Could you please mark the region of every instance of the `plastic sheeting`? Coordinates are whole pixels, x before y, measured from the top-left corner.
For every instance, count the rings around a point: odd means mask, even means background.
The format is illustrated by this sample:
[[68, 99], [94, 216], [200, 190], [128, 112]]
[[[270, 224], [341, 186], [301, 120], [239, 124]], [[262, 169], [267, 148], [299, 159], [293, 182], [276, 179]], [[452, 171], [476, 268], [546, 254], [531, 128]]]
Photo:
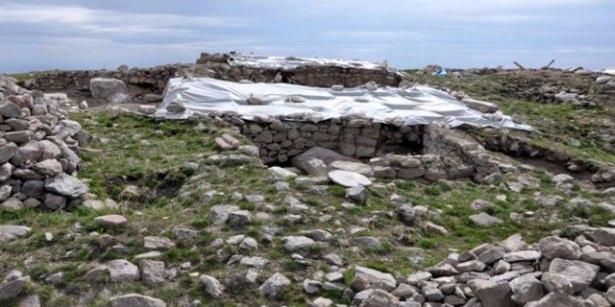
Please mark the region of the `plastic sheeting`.
[[[406, 88], [384, 87], [362, 87], [337, 90], [280, 83], [240, 83], [208, 78], [173, 78], [168, 82], [163, 101], [156, 112], [156, 116], [166, 118], [187, 118], [196, 113], [219, 113], [232, 112], [247, 120], [257, 118], [277, 117], [316, 122], [329, 119], [350, 116], [370, 118], [377, 122], [399, 125], [421, 125], [433, 123], [455, 127], [465, 124], [482, 127], [498, 127], [532, 131], [530, 126], [515, 122], [511, 118], [500, 113], [486, 114], [473, 110], [447, 93], [427, 86], [417, 86]], [[183, 103], [186, 109], [183, 113], [168, 113], [165, 108], [174, 101]], [[252, 96], [264, 101], [262, 105], [248, 105], [248, 99]]]
[[303, 66], [324, 66], [351, 67], [365, 69], [385, 69], [393, 72], [397, 71], [393, 68], [389, 67], [387, 63], [382, 63], [359, 60], [329, 59], [319, 58], [306, 58], [290, 56], [289, 57], [271, 56], [262, 56], [238, 54], [233, 54], [228, 63], [232, 65], [247, 66], [265, 68], [281, 69], [290, 70]]

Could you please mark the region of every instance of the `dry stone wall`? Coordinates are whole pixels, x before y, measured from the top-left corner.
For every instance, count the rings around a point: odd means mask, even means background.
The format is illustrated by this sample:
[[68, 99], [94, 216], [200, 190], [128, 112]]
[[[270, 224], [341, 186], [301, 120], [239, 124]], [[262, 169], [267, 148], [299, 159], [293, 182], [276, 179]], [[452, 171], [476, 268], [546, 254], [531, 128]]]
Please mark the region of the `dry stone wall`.
[[397, 152], [401, 151], [408, 152], [413, 150], [420, 151], [422, 144], [422, 126], [415, 126], [397, 127], [374, 122], [364, 119], [334, 119], [323, 121], [317, 123], [281, 120], [277, 119], [266, 120], [261, 118], [253, 121], [245, 121], [241, 128], [243, 134], [249, 137], [259, 147], [261, 157], [265, 163], [285, 163], [291, 158], [304, 152], [313, 147], [322, 147], [338, 151], [347, 156], [362, 158], [370, 158], [388, 152]]
[[137, 87], [154, 93], [161, 94], [170, 78], [185, 76], [208, 77], [237, 82], [246, 80], [257, 82], [279, 83], [280, 82], [321, 87], [330, 87], [334, 85], [342, 85], [346, 87], [355, 87], [371, 82], [381, 85], [398, 86], [401, 81], [401, 76], [386, 69], [369, 69], [349, 67], [306, 65], [290, 70], [233, 65], [229, 64], [229, 54], [212, 54], [203, 53], [196, 64], [176, 64], [157, 66], [149, 68], [129, 68], [122, 66], [115, 70], [62, 70], [46, 71], [33, 73], [32, 78], [22, 83], [25, 88], [32, 90], [39, 90], [47, 92], [59, 91], [66, 92], [72, 96], [83, 96], [89, 92], [90, 80], [94, 78], [112, 78], [122, 80], [129, 86]]
[[130, 85], [148, 89], [156, 93], [162, 93], [169, 79], [180, 75], [184, 70], [189, 68], [192, 65], [175, 64], [177, 65], [170, 65], [158, 66], [150, 68], [139, 68], [111, 70], [74, 70], [66, 71], [60, 70], [40, 72], [35, 73], [32, 79], [25, 81], [23, 84], [26, 88], [39, 90], [48, 92], [59, 91], [67, 92], [73, 96], [80, 96], [84, 93], [89, 92], [90, 80], [94, 78], [112, 78], [119, 79]]
[[52, 210], [62, 209], [73, 201], [79, 201], [88, 191], [88, 187], [74, 176], [79, 165], [78, 149], [80, 144], [90, 139], [88, 134], [81, 130], [79, 123], [66, 119], [66, 113], [54, 101], [47, 99], [43, 93], [38, 91], [27, 91], [15, 85], [12, 79], [0, 75], [0, 211], [10, 211], [24, 208], [41, 207]]
[[278, 83], [280, 82], [303, 85], [321, 87], [330, 87], [334, 85], [342, 85], [345, 87], [356, 87], [371, 82], [381, 85], [398, 86], [401, 81], [401, 76], [396, 73], [383, 68], [381, 69], [370, 69], [350, 67], [306, 65], [292, 69], [266, 68], [247, 66], [234, 65], [228, 64], [231, 56], [227, 54], [214, 54], [202, 53], [200, 58], [197, 61], [197, 70], [206, 71], [209, 76], [219, 79], [235, 81], [248, 80], [256, 82]]

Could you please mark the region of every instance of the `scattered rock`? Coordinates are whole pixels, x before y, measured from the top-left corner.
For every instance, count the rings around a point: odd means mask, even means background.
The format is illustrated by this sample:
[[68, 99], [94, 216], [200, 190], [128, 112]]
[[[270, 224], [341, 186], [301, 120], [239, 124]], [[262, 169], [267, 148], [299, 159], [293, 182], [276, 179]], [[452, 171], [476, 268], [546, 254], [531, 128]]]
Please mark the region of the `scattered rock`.
[[265, 281], [259, 288], [261, 294], [266, 297], [274, 298], [279, 296], [285, 289], [291, 285], [291, 281], [287, 277], [280, 273], [275, 273]]
[[110, 215], [101, 216], [94, 218], [95, 222], [102, 226], [109, 227], [119, 227], [124, 225], [128, 222], [126, 218], [120, 215], [112, 214]]
[[167, 306], [165, 302], [159, 299], [134, 293], [130, 293], [132, 294], [127, 294], [118, 296], [110, 297], [110, 303], [112, 307], [165, 307]]
[[215, 298], [217, 298], [221, 296], [224, 290], [224, 289], [221, 283], [215, 278], [211, 276], [207, 275], [201, 275], [199, 279], [201, 283], [203, 283], [205, 287], [205, 291], [211, 296]]
[[484, 212], [481, 212], [481, 213], [469, 216], [470, 220], [475, 224], [479, 226], [483, 226], [483, 227], [495, 225], [500, 224], [504, 221], [496, 217], [494, 217]]
[[0, 243], [6, 242], [22, 237], [29, 235], [32, 231], [30, 227], [18, 225], [0, 225]]
[[106, 263], [109, 273], [111, 282], [120, 282], [135, 281], [139, 279], [140, 275], [138, 267], [130, 262], [121, 258], [116, 260], [112, 260]]

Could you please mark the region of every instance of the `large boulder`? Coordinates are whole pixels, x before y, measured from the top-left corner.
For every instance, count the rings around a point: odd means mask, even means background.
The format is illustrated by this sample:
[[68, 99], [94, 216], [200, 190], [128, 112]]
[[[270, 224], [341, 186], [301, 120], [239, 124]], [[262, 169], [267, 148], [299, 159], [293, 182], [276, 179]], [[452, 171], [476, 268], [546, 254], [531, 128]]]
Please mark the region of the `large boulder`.
[[94, 78], [90, 80], [90, 91], [93, 98], [105, 100], [109, 103], [125, 103], [130, 101], [130, 97], [127, 86], [122, 80], [110, 78]]

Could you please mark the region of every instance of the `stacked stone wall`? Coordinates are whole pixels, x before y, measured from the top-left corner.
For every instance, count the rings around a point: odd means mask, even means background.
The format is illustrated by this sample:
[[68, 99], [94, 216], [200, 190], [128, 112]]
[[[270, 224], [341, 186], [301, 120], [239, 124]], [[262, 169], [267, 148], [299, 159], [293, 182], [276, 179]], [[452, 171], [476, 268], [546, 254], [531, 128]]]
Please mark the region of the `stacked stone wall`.
[[221, 54], [211, 54], [203, 53], [197, 61], [197, 70], [205, 71], [209, 71], [211, 76], [218, 79], [236, 81], [248, 80], [258, 82], [276, 83], [280, 82], [310, 86], [321, 87], [330, 87], [336, 85], [341, 85], [345, 87], [356, 87], [371, 82], [381, 85], [398, 86], [401, 81], [401, 76], [397, 73], [384, 68], [376, 69], [369, 69], [357, 67], [345, 67], [330, 65], [306, 65], [297, 67], [292, 69], [266, 68], [241, 65], [233, 65], [229, 64], [230, 55]]
[[374, 122], [364, 119], [333, 119], [314, 123], [274, 119], [268, 121], [260, 120], [248, 121], [241, 127], [242, 133], [248, 137], [259, 147], [261, 157], [265, 163], [287, 163], [291, 158], [304, 152], [313, 147], [318, 146], [338, 151], [344, 155], [359, 158], [371, 158], [388, 152], [415, 151], [420, 151], [422, 146], [422, 126], [415, 126], [397, 127]]

